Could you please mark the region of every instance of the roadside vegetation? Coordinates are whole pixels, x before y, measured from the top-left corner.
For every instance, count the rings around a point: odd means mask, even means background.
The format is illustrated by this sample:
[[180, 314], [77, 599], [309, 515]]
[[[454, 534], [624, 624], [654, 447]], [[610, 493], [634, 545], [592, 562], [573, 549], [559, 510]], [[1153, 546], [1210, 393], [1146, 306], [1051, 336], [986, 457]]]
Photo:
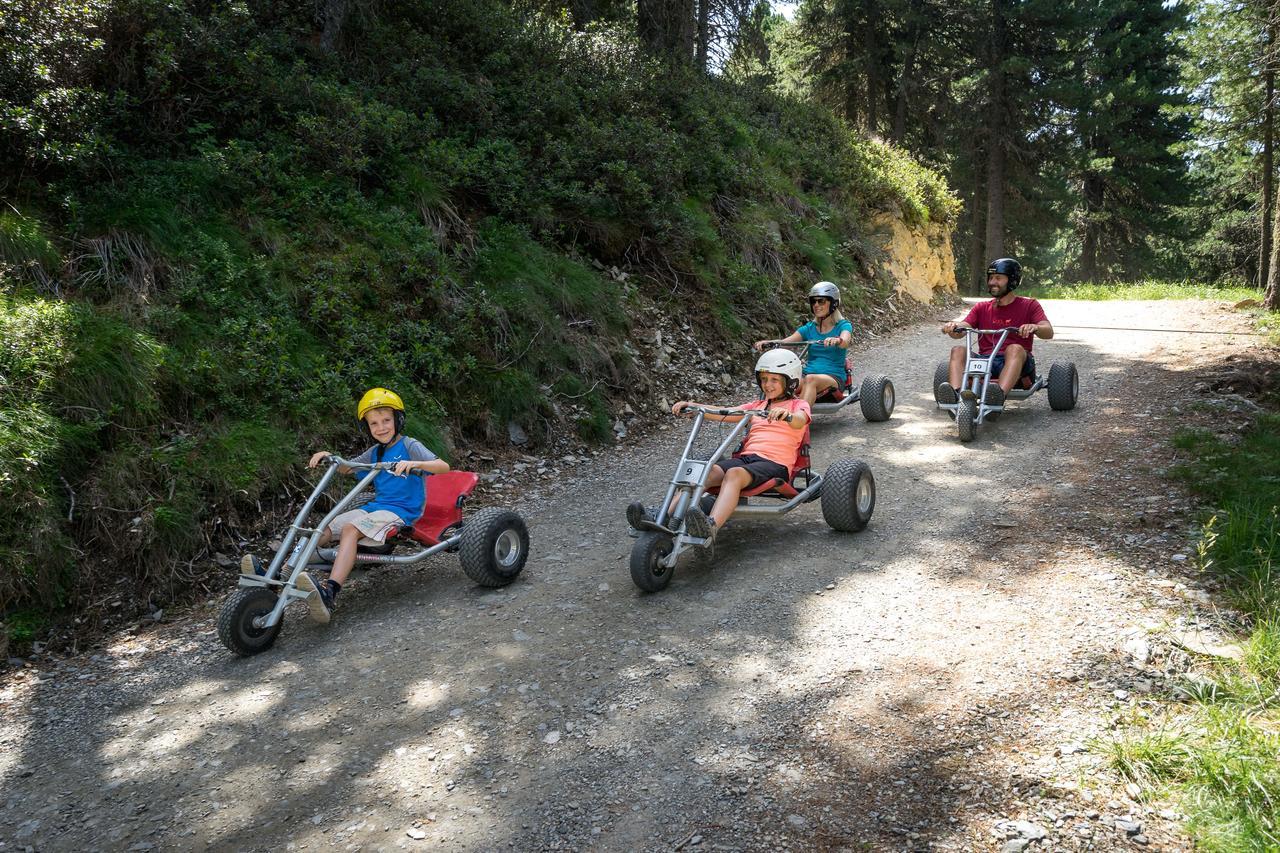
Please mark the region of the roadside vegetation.
[[314, 3], [201, 4], [132, 0], [125, 2], [5, 4], [0, 51], [0, 501], [0, 616], [19, 645], [35, 637], [50, 613], [117, 599], [162, 601], [200, 579], [214, 550], [233, 550], [296, 481], [306, 449], [352, 447], [354, 398], [374, 384], [398, 389], [410, 408], [407, 430], [447, 456], [460, 446], [506, 443], [509, 423], [519, 425], [534, 442], [568, 431], [592, 442], [612, 438], [612, 420], [641, 377], [627, 338], [638, 316], [657, 311], [696, 317], [706, 339], [741, 335], [749, 325], [787, 321], [815, 276], [841, 280], [853, 311], [890, 293], [861, 225], [871, 213], [892, 208], [914, 223], [953, 221], [959, 206], [940, 177], [896, 148], [862, 137], [825, 108], [656, 61], [621, 30], [575, 31], [562, 17], [491, 0], [355, 5], [338, 33], [316, 21]]
[[[1170, 706], [1157, 721], [1139, 721], [1140, 731], [1127, 733], [1110, 746], [1112, 763], [1154, 797], [1178, 799], [1199, 847], [1221, 851], [1269, 851], [1280, 849], [1280, 377], [1274, 377], [1260, 400], [1265, 409], [1242, 439], [1227, 440], [1207, 431], [1184, 432], [1174, 440], [1185, 461], [1174, 472], [1205, 504], [1198, 557], [1203, 570], [1224, 581], [1230, 604], [1241, 614], [1247, 634], [1242, 661], [1223, 660], [1193, 674], [1181, 688], [1182, 700]], [[1273, 313], [1266, 319], [1273, 328], [1280, 317]]]
[[1127, 282], [1033, 285], [1021, 289], [1023, 295], [1044, 299], [1109, 300], [1165, 300], [1188, 299], [1216, 299], [1236, 302], [1249, 299], [1261, 301], [1264, 295], [1261, 289], [1225, 283], [1218, 285], [1195, 281], [1142, 280], [1144, 281]]

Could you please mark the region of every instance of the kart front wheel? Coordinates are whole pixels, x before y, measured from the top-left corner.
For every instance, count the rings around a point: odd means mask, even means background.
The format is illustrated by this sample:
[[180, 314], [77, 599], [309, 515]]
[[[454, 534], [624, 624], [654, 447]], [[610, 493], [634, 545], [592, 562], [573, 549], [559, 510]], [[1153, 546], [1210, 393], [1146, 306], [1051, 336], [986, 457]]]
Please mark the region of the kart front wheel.
[[488, 508], [479, 512], [463, 525], [459, 550], [459, 558], [465, 574], [477, 584], [486, 587], [500, 587], [511, 583], [523, 569], [529, 553], [529, 536], [524, 520], [514, 511], [498, 508]]
[[1064, 411], [1073, 409], [1077, 403], [1079, 392], [1079, 386], [1078, 373], [1073, 362], [1054, 362], [1050, 368], [1047, 384], [1048, 401], [1052, 409], [1056, 411]]
[[944, 360], [939, 362], [935, 369], [933, 381], [933, 390], [935, 402], [941, 403], [944, 401], [940, 398], [939, 391], [940, 385], [944, 382], [950, 382], [950, 364], [948, 360]]
[[978, 428], [977, 415], [977, 399], [960, 399], [956, 413], [956, 421], [960, 442], [971, 442], [976, 436]]
[[235, 654], [246, 657], [265, 651], [273, 645], [283, 625], [283, 616], [274, 626], [266, 627], [260, 623], [276, 606], [278, 599], [276, 593], [265, 587], [249, 587], [238, 589], [228, 598], [221, 611], [218, 622], [218, 634], [222, 643]]
[[630, 559], [630, 568], [632, 579], [638, 588], [646, 592], [656, 592], [662, 590], [669, 584], [674, 570], [663, 565], [662, 561], [671, 554], [673, 544], [672, 539], [664, 533], [653, 531], [645, 531], [640, 534], [632, 549]]
[[873, 513], [875, 504], [875, 483], [869, 466], [861, 460], [843, 459], [834, 463], [823, 476], [821, 492], [821, 506], [824, 519], [831, 528], [840, 532], [856, 532], [865, 528]]
[[893, 383], [885, 376], [867, 377], [863, 379], [860, 389], [859, 401], [864, 418], [869, 422], [883, 422], [889, 419], [893, 411], [895, 403], [895, 393]]

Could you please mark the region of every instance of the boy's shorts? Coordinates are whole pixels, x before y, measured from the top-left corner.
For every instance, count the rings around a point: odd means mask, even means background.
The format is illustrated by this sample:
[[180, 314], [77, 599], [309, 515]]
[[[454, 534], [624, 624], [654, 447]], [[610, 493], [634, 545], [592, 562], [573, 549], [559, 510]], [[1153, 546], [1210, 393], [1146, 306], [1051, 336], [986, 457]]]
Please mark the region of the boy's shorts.
[[755, 454], [743, 454], [743, 455], [722, 460], [715, 463], [727, 473], [732, 468], [744, 468], [751, 474], [752, 480], [748, 488], [754, 488], [773, 479], [789, 480], [787, 467]]
[[405, 526], [404, 520], [390, 511], [378, 510], [371, 513], [360, 509], [353, 509], [339, 515], [330, 523], [329, 528], [334, 537], [340, 536], [342, 529], [348, 524], [355, 526], [362, 535], [358, 545], [375, 546], [384, 544], [386, 538], [391, 531]]

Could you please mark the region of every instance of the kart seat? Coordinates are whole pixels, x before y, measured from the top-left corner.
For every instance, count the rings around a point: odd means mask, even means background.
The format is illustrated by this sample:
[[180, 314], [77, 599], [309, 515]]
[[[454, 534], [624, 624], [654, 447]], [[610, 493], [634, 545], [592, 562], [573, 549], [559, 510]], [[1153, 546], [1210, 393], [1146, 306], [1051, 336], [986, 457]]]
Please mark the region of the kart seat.
[[837, 403], [841, 401], [852, 392], [853, 385], [852, 370], [852, 359], [851, 354], [847, 354], [845, 362], [846, 377], [843, 385], [826, 391], [815, 399], [815, 403]]
[[401, 531], [422, 545], [433, 546], [447, 538], [446, 532], [462, 522], [462, 507], [477, 487], [479, 477], [475, 472], [449, 471], [444, 473], [431, 475], [426, 481], [426, 501], [422, 514], [407, 531]]
[[[807, 424], [797, 454], [797, 458], [792, 467], [792, 474], [790, 482], [780, 478], [774, 478], [740, 493], [740, 498], [747, 498], [759, 495], [789, 499], [794, 497], [801, 491], [796, 486], [796, 481], [803, 477], [807, 484], [811, 475], [810, 444], [809, 426]], [[711, 494], [718, 494], [719, 488], [715, 487], [705, 490]], [[734, 459], [742, 455], [741, 449], [733, 454]]]

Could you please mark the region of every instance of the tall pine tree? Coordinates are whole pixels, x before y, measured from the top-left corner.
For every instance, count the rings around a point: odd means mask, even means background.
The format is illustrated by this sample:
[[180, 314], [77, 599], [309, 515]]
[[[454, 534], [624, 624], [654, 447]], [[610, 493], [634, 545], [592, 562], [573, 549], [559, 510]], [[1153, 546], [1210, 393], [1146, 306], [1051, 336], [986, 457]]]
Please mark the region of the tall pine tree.
[[1076, 91], [1070, 100], [1077, 147], [1076, 179], [1080, 194], [1074, 217], [1080, 250], [1073, 266], [1074, 277], [1085, 282], [1139, 277], [1152, 271], [1152, 237], [1171, 234], [1177, 227], [1173, 209], [1187, 200], [1186, 164], [1174, 148], [1188, 137], [1187, 99], [1181, 89], [1173, 38], [1187, 23], [1181, 7], [1154, 0], [1095, 0], [1090, 11], [1089, 49], [1080, 53]]

